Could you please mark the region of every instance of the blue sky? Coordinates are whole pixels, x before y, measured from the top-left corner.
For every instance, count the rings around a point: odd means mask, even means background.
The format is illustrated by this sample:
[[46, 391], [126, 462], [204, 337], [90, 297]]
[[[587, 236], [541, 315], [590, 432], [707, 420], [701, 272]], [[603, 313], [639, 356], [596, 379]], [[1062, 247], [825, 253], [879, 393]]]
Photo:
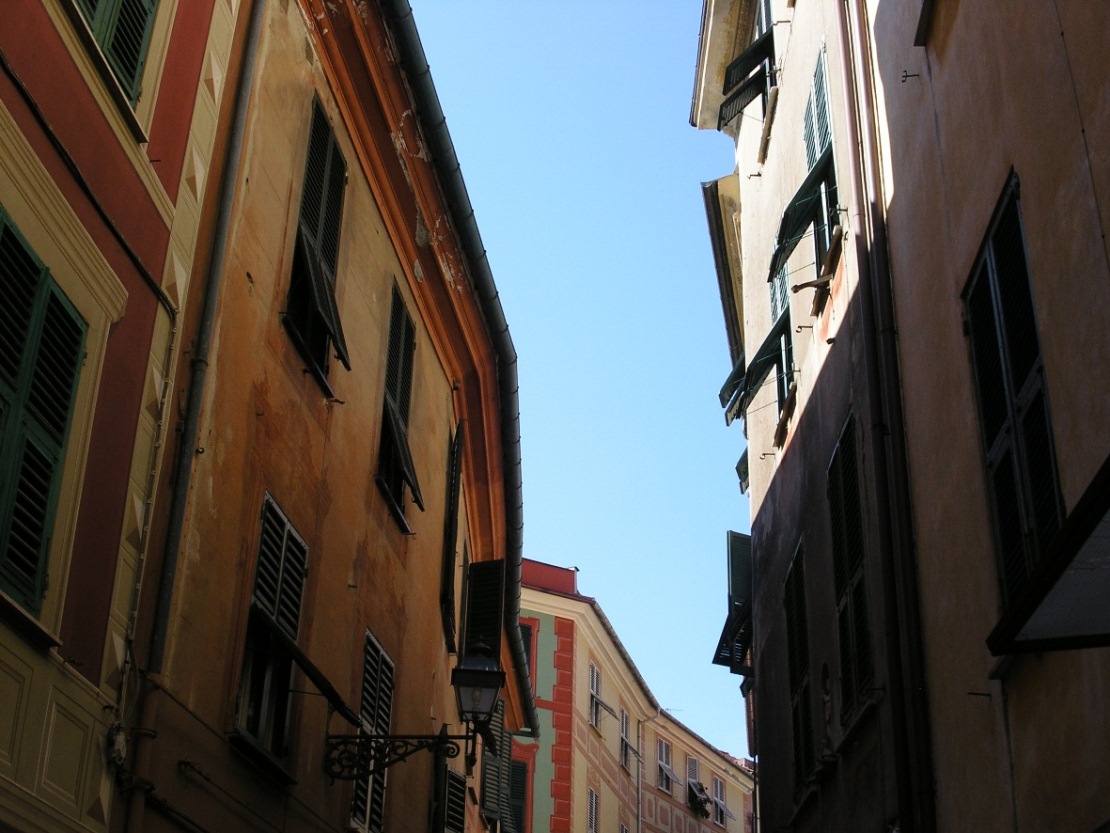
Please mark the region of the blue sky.
[[605, 2], [522, 0], [410, 0], [519, 357], [526, 558], [579, 569], [578, 591], [596, 597], [661, 705], [708, 741], [740, 757], [748, 754], [738, 678], [710, 663], [726, 612], [726, 530], [748, 531], [748, 509], [733, 468], [745, 445], [740, 424], [726, 428], [716, 394], [731, 367], [699, 184], [732, 170], [732, 146], [726, 137], [689, 126], [701, 9], [701, 0], [609, 0]]

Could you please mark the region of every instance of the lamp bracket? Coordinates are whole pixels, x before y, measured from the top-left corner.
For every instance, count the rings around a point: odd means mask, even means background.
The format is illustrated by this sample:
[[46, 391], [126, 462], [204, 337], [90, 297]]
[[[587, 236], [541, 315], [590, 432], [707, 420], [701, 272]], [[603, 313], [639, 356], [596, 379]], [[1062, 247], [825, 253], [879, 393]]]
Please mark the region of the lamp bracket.
[[324, 766], [326, 774], [332, 779], [345, 780], [360, 780], [376, 774], [422, 750], [428, 750], [447, 758], [454, 758], [461, 752], [460, 741], [466, 744], [469, 758], [473, 755], [474, 733], [470, 731], [463, 735], [448, 735], [445, 728], [437, 735], [329, 735], [327, 739]]

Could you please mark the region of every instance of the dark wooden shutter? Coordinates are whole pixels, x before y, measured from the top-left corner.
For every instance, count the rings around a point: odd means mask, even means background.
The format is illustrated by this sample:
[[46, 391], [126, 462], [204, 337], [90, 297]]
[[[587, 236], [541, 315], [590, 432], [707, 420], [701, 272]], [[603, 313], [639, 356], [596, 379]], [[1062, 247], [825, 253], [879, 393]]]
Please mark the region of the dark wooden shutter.
[[461, 654], [466, 657], [487, 657], [496, 661], [500, 658], [501, 637], [503, 622], [505, 572], [503, 560], [470, 563], [467, 580], [466, 611], [466, 627]]
[[512, 761], [510, 765], [509, 792], [509, 798], [511, 809], [511, 816], [516, 833], [526, 833], [527, 829], [525, 817], [527, 805], [527, 793], [529, 777], [527, 764], [522, 761]]
[[[501, 793], [504, 781], [502, 752], [504, 729], [504, 701], [500, 698], [491, 716], [487, 732], [482, 733], [485, 741], [483, 745], [481, 779], [481, 810], [486, 819], [501, 819], [502, 809]], [[492, 738], [493, 744], [488, 743]]]
[[253, 598], [256, 608], [263, 612], [293, 641], [297, 638], [304, 583], [307, 572], [307, 547], [271, 498], [267, 497], [263, 507], [259, 551]]
[[449, 768], [446, 768], [446, 784], [445, 817], [444, 830], [448, 833], [464, 833], [466, 816], [466, 799], [467, 793], [466, 778], [462, 775]]
[[441, 571], [440, 603], [441, 615], [448, 651], [456, 652], [455, 583], [456, 548], [458, 537], [458, 526], [460, 506], [462, 459], [464, 429], [464, 421], [459, 421], [450, 444], [448, 458], [448, 476], [445, 527]]
[[394, 286], [391, 308], [390, 337], [388, 348], [386, 376], [386, 392], [407, 430], [410, 406], [415, 344], [415, 329], [412, 319], [408, 314], [399, 291]]
[[[364, 644], [364, 668], [360, 698], [360, 716], [364, 724], [373, 735], [382, 736], [390, 734], [392, 702], [394, 687], [394, 666], [382, 648], [371, 635], [367, 633]], [[357, 822], [364, 823], [369, 833], [380, 833], [384, 826], [384, 813], [386, 773], [382, 772], [356, 781], [352, 805], [352, 816]]]
[[0, 586], [29, 611], [37, 613], [41, 605], [67, 436], [75, 399], [87, 326], [4, 216], [0, 214], [0, 331]]

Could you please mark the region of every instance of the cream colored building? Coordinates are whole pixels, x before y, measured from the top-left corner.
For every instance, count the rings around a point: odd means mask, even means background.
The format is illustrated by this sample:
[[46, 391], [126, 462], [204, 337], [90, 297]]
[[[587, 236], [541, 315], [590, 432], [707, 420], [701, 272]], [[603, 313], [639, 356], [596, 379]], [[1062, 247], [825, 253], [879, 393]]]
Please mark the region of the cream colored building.
[[596, 600], [577, 593], [577, 571], [524, 560], [521, 612], [541, 729], [539, 741], [515, 740], [512, 758], [517, 778], [514, 799], [521, 810], [516, 833], [597, 833], [604, 830], [622, 833], [698, 833], [751, 831], [753, 773], [746, 763], [714, 747], [660, 707]]
[[770, 829], [868, 831], [1104, 831], [1110, 823], [1105, 680], [1110, 673], [1106, 524], [1110, 502], [1110, 389], [1101, 379], [1110, 349], [1108, 216], [1110, 164], [1100, 142], [1110, 120], [1110, 80], [1102, 61], [1110, 20], [1098, 4], [853, 0], [828, 5], [767, 0], [706, 0], [691, 123], [736, 138], [735, 169], [704, 188], [733, 369], [720, 392], [727, 419], [743, 420], [748, 448], [737, 470], [751, 497], [750, 589], [733, 587], [719, 659], [746, 677], [760, 772], [759, 820]]

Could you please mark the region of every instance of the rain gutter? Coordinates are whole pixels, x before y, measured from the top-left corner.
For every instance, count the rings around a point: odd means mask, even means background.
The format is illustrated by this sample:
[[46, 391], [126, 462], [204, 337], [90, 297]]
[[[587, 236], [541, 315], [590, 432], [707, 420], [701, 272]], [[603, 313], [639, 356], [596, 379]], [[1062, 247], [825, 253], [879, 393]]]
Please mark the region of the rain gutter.
[[521, 580], [523, 553], [523, 515], [517, 357], [454, 148], [408, 0], [383, 0], [382, 5], [398, 47], [398, 61], [405, 72], [431, 153], [431, 161], [438, 175], [496, 353], [501, 409], [501, 425], [506, 521], [506, 591], [505, 622], [518, 685], [523, 697], [526, 722], [532, 736], [539, 737], [539, 722], [520, 627]]

